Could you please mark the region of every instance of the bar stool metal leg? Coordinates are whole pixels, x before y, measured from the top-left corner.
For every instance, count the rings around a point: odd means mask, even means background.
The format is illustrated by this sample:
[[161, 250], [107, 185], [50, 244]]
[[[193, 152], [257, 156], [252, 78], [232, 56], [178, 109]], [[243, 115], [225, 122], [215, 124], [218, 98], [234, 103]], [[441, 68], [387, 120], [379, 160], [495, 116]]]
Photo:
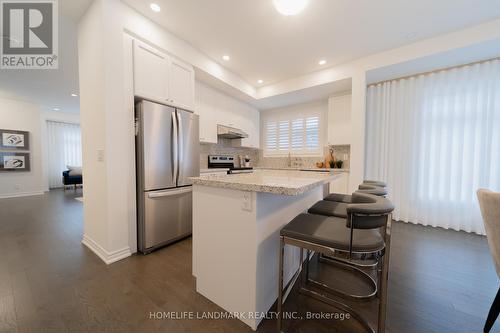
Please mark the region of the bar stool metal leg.
[[392, 218], [389, 213], [387, 224], [385, 228], [385, 238], [386, 248], [385, 253], [382, 260], [382, 270], [380, 276], [380, 293], [379, 302], [378, 325], [378, 333], [385, 333], [386, 315], [387, 296], [388, 280], [390, 253], [391, 224]]
[[281, 236], [280, 239], [279, 260], [279, 279], [278, 277], [279, 283], [278, 295], [277, 310], [277, 318], [278, 332], [282, 333], [282, 321], [283, 313], [282, 315], [283, 291], [283, 268], [284, 246], [284, 237]]
[[311, 251], [308, 249], [307, 248], [306, 255], [305, 271], [306, 277], [306, 284], [309, 280], [309, 264]]

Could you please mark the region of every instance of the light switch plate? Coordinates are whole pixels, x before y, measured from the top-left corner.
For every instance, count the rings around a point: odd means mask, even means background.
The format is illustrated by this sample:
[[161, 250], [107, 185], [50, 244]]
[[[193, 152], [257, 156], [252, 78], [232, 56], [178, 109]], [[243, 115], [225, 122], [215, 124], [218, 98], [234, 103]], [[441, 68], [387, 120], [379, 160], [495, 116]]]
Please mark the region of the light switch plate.
[[103, 162], [104, 160], [104, 149], [98, 149], [97, 152], [97, 161], [99, 162]]

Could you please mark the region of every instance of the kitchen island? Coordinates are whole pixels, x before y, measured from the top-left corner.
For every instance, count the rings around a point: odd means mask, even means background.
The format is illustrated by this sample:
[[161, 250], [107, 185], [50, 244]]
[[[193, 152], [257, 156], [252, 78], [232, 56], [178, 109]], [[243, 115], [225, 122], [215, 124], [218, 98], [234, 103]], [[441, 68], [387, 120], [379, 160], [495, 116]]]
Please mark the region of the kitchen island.
[[[193, 274], [196, 278], [196, 291], [203, 295], [230, 313], [239, 313], [238, 318], [255, 330], [263, 317], [277, 299], [278, 291], [278, 268], [279, 230], [297, 215], [303, 212], [328, 193], [328, 183], [340, 175], [334, 173], [285, 170], [256, 170], [252, 173], [227, 175], [210, 175], [192, 178], [193, 184]], [[297, 248], [285, 247], [284, 272], [285, 283], [289, 282], [299, 267], [299, 252]]]

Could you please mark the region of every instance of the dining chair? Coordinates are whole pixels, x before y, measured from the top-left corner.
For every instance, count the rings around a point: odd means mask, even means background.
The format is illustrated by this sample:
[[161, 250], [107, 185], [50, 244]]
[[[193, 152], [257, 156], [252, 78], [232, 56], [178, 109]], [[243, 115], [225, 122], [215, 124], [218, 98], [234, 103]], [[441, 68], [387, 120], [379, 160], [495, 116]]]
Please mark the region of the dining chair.
[[[500, 277], [500, 193], [493, 192], [485, 189], [478, 189], [477, 195], [485, 227], [487, 239], [491, 254], [492, 255], [498, 277]], [[500, 287], [499, 289], [489, 311], [483, 331], [488, 332], [490, 331], [498, 316], [500, 311]]]

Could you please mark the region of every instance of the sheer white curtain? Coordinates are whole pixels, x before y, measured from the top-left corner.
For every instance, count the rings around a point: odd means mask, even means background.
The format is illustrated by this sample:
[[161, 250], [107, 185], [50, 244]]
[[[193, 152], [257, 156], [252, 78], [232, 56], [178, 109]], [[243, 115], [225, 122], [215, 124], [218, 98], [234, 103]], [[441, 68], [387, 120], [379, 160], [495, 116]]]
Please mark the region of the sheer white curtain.
[[390, 197], [396, 207], [394, 218], [398, 220], [484, 234], [484, 229], [475, 193], [477, 189], [482, 187], [500, 191], [500, 59], [369, 86], [367, 94], [366, 178], [385, 180], [390, 186]]
[[48, 160], [49, 188], [53, 188], [62, 187], [62, 172], [67, 169], [67, 165], [76, 166], [82, 166], [82, 152], [81, 133], [80, 126], [77, 124], [66, 123], [53, 121], [47, 121], [47, 138]]

